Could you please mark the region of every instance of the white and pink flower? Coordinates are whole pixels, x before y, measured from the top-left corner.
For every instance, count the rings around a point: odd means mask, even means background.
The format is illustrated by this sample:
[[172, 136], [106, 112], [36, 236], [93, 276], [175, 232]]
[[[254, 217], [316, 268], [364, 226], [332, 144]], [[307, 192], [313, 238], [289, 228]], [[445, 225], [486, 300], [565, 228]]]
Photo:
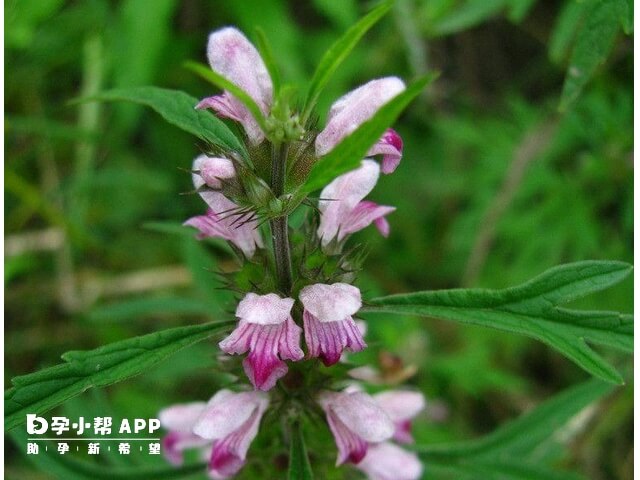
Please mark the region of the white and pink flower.
[[248, 351], [250, 352], [243, 362], [245, 372], [255, 388], [266, 391], [272, 388], [278, 380], [286, 374], [288, 370], [287, 364], [282, 360], [291, 360], [296, 361], [303, 358], [304, 354], [299, 345], [302, 329], [296, 324], [291, 316], [291, 312], [294, 302], [292, 298], [281, 298], [276, 294], [258, 295], [254, 293], [248, 293], [238, 305], [236, 312], [239, 322], [235, 330], [226, 338], [219, 343], [220, 349], [229, 354], [242, 354]]
[[364, 159], [358, 169], [339, 176], [323, 189], [320, 195], [319, 209], [321, 214], [319, 227], [317, 232], [324, 247], [334, 239], [340, 242], [348, 235], [356, 232], [374, 223], [382, 235], [386, 237], [389, 233], [389, 225], [385, 217], [396, 209], [394, 207], [377, 205], [373, 202], [363, 200], [373, 189], [379, 177], [380, 169], [379, 165], [372, 160]]
[[194, 402], [190, 403], [176, 405], [163, 409], [159, 414], [159, 418], [162, 426], [169, 431], [162, 441], [163, 449], [163, 453], [168, 461], [174, 465], [181, 465], [183, 461], [183, 452], [188, 449], [204, 447], [210, 445], [209, 441], [193, 433], [193, 427], [206, 406], [206, 402]]
[[[253, 45], [240, 31], [232, 27], [226, 27], [211, 33], [208, 40], [207, 52], [208, 60], [212, 70], [224, 77], [246, 92], [256, 103], [265, 116], [269, 113], [273, 99], [273, 85], [267, 69], [259, 53]], [[229, 118], [242, 124], [251, 143], [258, 144], [264, 139], [264, 133], [251, 113], [241, 102], [225, 90], [222, 95], [217, 95], [203, 99], [196, 107], [200, 109], [205, 108], [212, 108], [219, 116]]]
[[[373, 80], [348, 93], [336, 101], [330, 109], [325, 129], [317, 136], [315, 145], [317, 155], [322, 156], [328, 153], [346, 137], [352, 133], [363, 123], [368, 120], [385, 104], [405, 89], [404, 83], [398, 77], [387, 77], [380, 79]], [[402, 156], [403, 143], [399, 135], [392, 129], [388, 129], [379, 141], [371, 147], [366, 156], [383, 155], [382, 164], [382, 171], [386, 174], [391, 173], [397, 168]]]
[[401, 443], [413, 443], [413, 438], [411, 434], [411, 420], [419, 414], [425, 408], [426, 402], [423, 393], [406, 390], [392, 390], [379, 393], [373, 396], [377, 404], [384, 410], [394, 423], [395, 427], [395, 431], [393, 439]]
[[369, 395], [363, 392], [357, 391], [353, 392], [323, 392], [317, 400], [325, 412], [328, 424], [338, 447], [338, 454], [336, 465], [340, 465], [346, 462], [358, 463], [365, 457], [370, 443], [375, 443], [385, 441], [393, 435], [394, 427], [392, 422], [386, 414]]
[[347, 349], [352, 352], [358, 352], [367, 347], [360, 330], [352, 317], [360, 308], [362, 304], [359, 289], [351, 285], [343, 283], [329, 284], [316, 284], [308, 286], [302, 289], [299, 296], [300, 300], [304, 307], [303, 316], [305, 339], [310, 357], [319, 357], [326, 366], [332, 365], [339, 361], [343, 350]]
[[231, 179], [235, 176], [235, 170], [231, 161], [225, 158], [209, 157], [202, 155], [194, 159], [192, 175], [194, 186], [209, 207], [206, 214], [188, 219], [183, 225], [195, 227], [201, 232], [197, 235], [199, 239], [209, 237], [222, 238], [234, 244], [249, 258], [253, 256], [257, 248], [261, 248], [263, 245], [256, 221], [239, 217], [238, 206], [230, 200], [220, 191], [223, 181]]
[[220, 390], [207, 403], [201, 402], [172, 406], [161, 411], [159, 415], [161, 424], [170, 431], [163, 440], [165, 456], [171, 463], [178, 465], [182, 463], [182, 450], [189, 448], [200, 448], [206, 451], [208, 459], [208, 471], [209, 477], [216, 480], [229, 478], [235, 475], [244, 465], [249, 446], [257, 434], [261, 418], [269, 403], [268, 396], [262, 392], [247, 392], [235, 393], [228, 390]]
[[369, 480], [417, 480], [422, 477], [423, 467], [419, 459], [414, 453], [405, 451], [405, 450], [389, 442], [385, 442], [377, 444], [370, 445], [366, 456], [355, 466], [366, 474]]

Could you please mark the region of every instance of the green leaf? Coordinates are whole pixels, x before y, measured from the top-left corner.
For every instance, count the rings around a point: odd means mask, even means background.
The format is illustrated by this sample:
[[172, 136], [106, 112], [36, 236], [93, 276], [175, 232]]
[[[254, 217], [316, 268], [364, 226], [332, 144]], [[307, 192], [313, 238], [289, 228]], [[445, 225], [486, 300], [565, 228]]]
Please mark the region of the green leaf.
[[465, 2], [461, 5], [451, 9], [451, 13], [442, 18], [428, 28], [430, 36], [443, 36], [453, 34], [472, 27], [501, 12], [507, 4], [507, 0], [483, 0], [477, 1], [472, 0]]
[[305, 101], [302, 118], [304, 123], [316, 104], [321, 92], [325, 87], [331, 77], [341, 64], [348, 56], [367, 31], [371, 28], [390, 10], [393, 5], [393, 0], [387, 0], [380, 4], [345, 32], [343, 36], [334, 43], [324, 54], [313, 75]]
[[12, 382], [14, 386], [5, 392], [5, 429], [9, 430], [24, 422], [27, 413], [42, 414], [67, 400], [93, 387], [103, 387], [144, 372], [170, 355], [187, 346], [210, 337], [235, 322], [224, 321], [192, 326], [180, 327], [153, 333], [113, 343], [88, 351], [71, 351], [62, 356], [64, 363], [30, 374], [13, 378]]
[[233, 151], [244, 152], [244, 148], [232, 132], [224, 123], [209, 112], [195, 109], [198, 100], [181, 91], [164, 89], [153, 87], [134, 87], [125, 89], [116, 89], [104, 92], [92, 97], [78, 100], [83, 101], [95, 100], [100, 101], [127, 101], [148, 106], [157, 112], [168, 122], [196, 136], [205, 141]]
[[541, 404], [530, 412], [500, 427], [489, 435], [478, 439], [443, 445], [418, 446], [417, 451], [427, 464], [438, 470], [457, 473], [455, 478], [477, 478], [478, 473], [482, 471], [482, 478], [492, 479], [497, 478], [508, 480], [524, 479], [533, 480], [582, 478], [571, 473], [554, 471], [540, 464], [541, 460], [536, 454], [540, 446], [550, 441], [556, 441], [571, 432], [570, 421], [592, 403], [612, 391], [614, 386], [594, 379], [582, 384], [569, 388]]
[[309, 461], [301, 425], [299, 421], [295, 421], [292, 425], [291, 430], [291, 437], [290, 454], [288, 476], [288, 480], [313, 480], [313, 475]]
[[619, 282], [631, 272], [632, 266], [624, 262], [606, 261], [585, 261], [560, 266], [549, 270], [528, 282], [519, 286], [498, 290], [476, 289], [459, 289], [421, 292], [395, 295], [373, 299], [364, 311], [420, 315], [456, 321], [499, 329], [532, 337], [555, 349], [593, 375], [613, 383], [623, 383], [622, 378], [615, 369], [587, 345], [586, 341], [596, 344], [609, 346], [628, 352], [633, 351], [633, 316], [616, 312], [571, 310], [557, 306], [561, 303], [565, 303]]
[[305, 184], [301, 188], [303, 193], [309, 193], [324, 186], [341, 174], [357, 168], [369, 149], [382, 135], [387, 128], [395, 121], [410, 102], [419, 95], [426, 85], [436, 78], [435, 73], [420, 78], [411, 84], [408, 88], [379, 109], [373, 117], [358, 127], [355, 131], [345, 138], [332, 150], [314, 165]]
[[578, 97], [584, 87], [595, 73], [598, 67], [604, 63], [613, 47], [616, 36], [620, 28], [621, 20], [625, 18], [626, 6], [624, 0], [599, 0], [591, 2], [588, 8], [585, 20], [578, 32], [565, 79], [559, 107], [561, 111], [565, 111]]
[[277, 63], [273, 54], [273, 51], [270, 45], [263, 29], [259, 27], [256, 27], [256, 37], [258, 50], [264, 62], [272, 81], [273, 86], [274, 98], [277, 98], [281, 87], [281, 82], [280, 75]]
[[185, 67], [212, 84], [230, 93], [245, 106], [254, 118], [264, 133], [267, 131], [265, 118], [260, 108], [250, 95], [242, 89], [224, 77], [215, 72], [205, 65], [191, 61], [185, 62]]
[[558, 63], [564, 60], [568, 56], [572, 42], [575, 38], [575, 34], [584, 16], [588, 6], [586, 2], [567, 2], [562, 9], [557, 18], [548, 44], [549, 56], [551, 60]]

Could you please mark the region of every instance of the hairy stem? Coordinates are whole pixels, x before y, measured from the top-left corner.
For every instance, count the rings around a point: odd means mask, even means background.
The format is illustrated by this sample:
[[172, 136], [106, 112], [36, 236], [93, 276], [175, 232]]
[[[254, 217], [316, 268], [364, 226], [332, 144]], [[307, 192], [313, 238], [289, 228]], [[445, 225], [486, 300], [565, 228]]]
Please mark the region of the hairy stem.
[[[291, 293], [292, 283], [292, 270], [290, 248], [288, 233], [288, 217], [286, 215], [270, 220], [270, 222], [277, 279], [279, 291], [287, 296]], [[286, 144], [281, 144], [273, 147], [272, 165], [271, 186], [272, 190], [276, 197], [280, 197], [284, 191], [288, 145]]]

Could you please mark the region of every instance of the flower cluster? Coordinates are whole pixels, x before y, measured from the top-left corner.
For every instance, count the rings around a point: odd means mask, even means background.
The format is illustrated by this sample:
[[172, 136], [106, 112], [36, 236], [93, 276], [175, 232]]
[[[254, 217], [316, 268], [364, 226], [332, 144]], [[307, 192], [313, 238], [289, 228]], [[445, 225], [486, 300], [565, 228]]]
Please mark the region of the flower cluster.
[[[254, 391], [218, 391], [210, 401], [173, 406], [160, 412], [161, 423], [170, 431], [164, 440], [166, 458], [174, 464], [181, 463], [184, 449], [199, 448], [207, 458], [210, 478], [228, 478], [236, 474], [243, 465], [262, 418], [274, 394], [269, 392], [290, 372], [291, 363], [318, 358], [327, 368], [339, 362], [345, 351], [358, 352], [366, 347], [360, 322], [354, 318], [362, 306], [361, 290], [351, 284], [354, 277], [334, 271], [330, 274], [302, 275], [286, 288], [274, 288], [278, 281], [251, 284], [236, 307], [237, 327], [218, 344], [222, 351], [231, 355], [247, 355], [241, 363]], [[207, 51], [210, 68], [249, 95], [267, 121], [260, 122], [243, 102], [228, 91], [202, 100], [195, 108], [212, 110], [219, 116], [238, 122], [244, 129], [250, 162], [244, 162], [241, 153], [217, 151], [197, 156], [192, 167], [193, 186], [208, 206], [207, 212], [184, 222], [198, 230], [198, 238], [214, 237], [229, 241], [245, 265], [261, 265], [266, 272], [274, 270], [260, 230], [262, 210], [284, 198], [271, 187], [276, 180], [260, 168], [265, 152], [286, 151], [283, 167], [292, 168], [291, 178], [296, 178], [296, 166], [320, 160], [406, 87], [400, 79], [391, 77], [371, 81], [338, 99], [329, 111], [325, 128], [318, 132], [308, 125], [300, 125], [297, 114], [282, 119], [282, 99], [274, 98], [274, 88], [268, 70], [256, 48], [236, 29], [227, 27], [210, 34]], [[351, 462], [373, 479], [413, 480], [419, 478], [423, 468], [417, 457], [395, 444], [411, 442], [410, 422], [425, 406], [423, 395], [410, 391], [390, 391], [371, 396], [355, 385], [339, 392], [326, 377], [305, 383], [307, 399], [323, 410], [339, 451], [336, 465]], [[390, 229], [386, 216], [396, 209], [365, 200], [382, 174], [393, 173], [401, 160], [403, 144], [399, 134], [388, 128], [356, 169], [335, 178], [321, 191], [316, 210], [319, 215], [309, 233], [316, 251], [327, 259], [340, 255], [348, 236], [372, 224], [386, 237]], [[285, 222], [285, 238], [279, 247], [289, 248]], [[272, 232], [276, 265], [276, 235]], [[295, 264], [304, 265], [304, 257]]]

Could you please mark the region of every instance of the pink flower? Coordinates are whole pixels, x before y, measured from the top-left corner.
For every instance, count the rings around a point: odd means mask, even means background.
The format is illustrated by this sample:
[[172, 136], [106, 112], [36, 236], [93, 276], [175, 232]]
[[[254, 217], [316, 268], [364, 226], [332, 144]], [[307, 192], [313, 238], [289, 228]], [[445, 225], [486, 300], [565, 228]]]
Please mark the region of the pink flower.
[[362, 461], [357, 464], [357, 468], [363, 471], [370, 480], [417, 480], [422, 477], [423, 467], [417, 456], [413, 453], [408, 452], [397, 446], [388, 442], [384, 442], [375, 445], [371, 445], [366, 455]]
[[385, 216], [394, 211], [394, 207], [378, 205], [369, 201], [363, 201], [364, 197], [372, 191], [378, 179], [380, 170], [379, 164], [366, 158], [358, 169], [339, 176], [323, 189], [320, 196], [319, 208], [321, 215], [318, 233], [324, 247], [335, 238], [340, 242], [348, 235], [358, 231], [374, 223], [382, 235], [386, 237], [389, 233], [389, 225]]
[[194, 402], [192, 403], [176, 405], [160, 410], [159, 417], [162, 426], [170, 431], [163, 439], [163, 452], [168, 461], [174, 465], [181, 465], [183, 461], [183, 451], [187, 449], [202, 447], [209, 445], [210, 441], [206, 440], [192, 432], [199, 415], [205, 410], [206, 402]]
[[394, 440], [403, 443], [413, 443], [413, 438], [411, 434], [411, 420], [421, 411], [425, 408], [425, 399], [423, 394], [419, 392], [397, 390], [382, 392], [377, 394], [373, 397], [376, 402], [388, 415], [395, 424]]
[[356, 287], [343, 283], [336, 283], [331, 285], [323, 284], [316, 284], [308, 286], [302, 289], [299, 296], [304, 308], [303, 316], [305, 337], [310, 357], [320, 357], [325, 365], [332, 365], [339, 361], [342, 351], [346, 348], [353, 352], [362, 351], [366, 346], [362, 334], [356, 325], [352, 317], [362, 306], [360, 291]]
[[[232, 27], [226, 27], [211, 33], [208, 40], [207, 52], [208, 60], [212, 70], [224, 77], [246, 92], [256, 103], [264, 115], [268, 115], [273, 99], [273, 88], [271, 79], [262, 58], [256, 49], [241, 32]], [[264, 133], [250, 112], [241, 102], [225, 90], [222, 95], [217, 95], [203, 99], [195, 108], [212, 108], [219, 116], [229, 118], [242, 124], [252, 144], [259, 144], [264, 138]]]
[[393, 424], [386, 414], [373, 400], [370, 396], [362, 392], [323, 392], [318, 400], [326, 415], [328, 423], [339, 451], [336, 466], [348, 461], [356, 464], [364, 458], [369, 447], [369, 443], [381, 442], [390, 438], [393, 434], [394, 429]]
[[235, 170], [231, 161], [224, 158], [217, 158], [201, 155], [194, 160], [193, 167], [193, 184], [210, 208], [205, 215], [193, 217], [187, 220], [184, 225], [193, 226], [199, 230], [198, 238], [214, 237], [228, 240], [238, 247], [249, 259], [253, 256], [257, 247], [262, 247], [263, 243], [258, 230], [256, 221], [241, 216], [238, 212], [238, 206], [227, 198], [219, 191], [222, 187], [222, 182], [235, 177]]
[[[329, 113], [326, 127], [316, 138], [316, 152], [319, 157], [328, 153], [347, 136], [357, 129], [361, 124], [368, 120], [385, 104], [404, 90], [406, 85], [399, 78], [393, 77], [388, 77], [371, 81], [338, 99], [332, 106]], [[400, 137], [393, 129], [388, 129], [381, 138], [369, 151], [367, 156], [383, 154], [382, 169], [384, 174], [392, 173], [399, 164], [402, 154], [403, 143]]]
[[242, 354], [251, 351], [243, 363], [246, 374], [256, 389], [267, 391], [272, 388], [278, 380], [287, 373], [288, 368], [284, 360], [291, 360], [296, 361], [302, 359], [304, 355], [299, 345], [302, 329], [296, 325], [290, 313], [294, 303], [292, 298], [280, 298], [277, 294], [259, 295], [249, 292], [238, 306], [235, 314], [239, 319], [239, 323], [235, 330], [226, 338], [219, 343], [220, 349], [229, 354]]

